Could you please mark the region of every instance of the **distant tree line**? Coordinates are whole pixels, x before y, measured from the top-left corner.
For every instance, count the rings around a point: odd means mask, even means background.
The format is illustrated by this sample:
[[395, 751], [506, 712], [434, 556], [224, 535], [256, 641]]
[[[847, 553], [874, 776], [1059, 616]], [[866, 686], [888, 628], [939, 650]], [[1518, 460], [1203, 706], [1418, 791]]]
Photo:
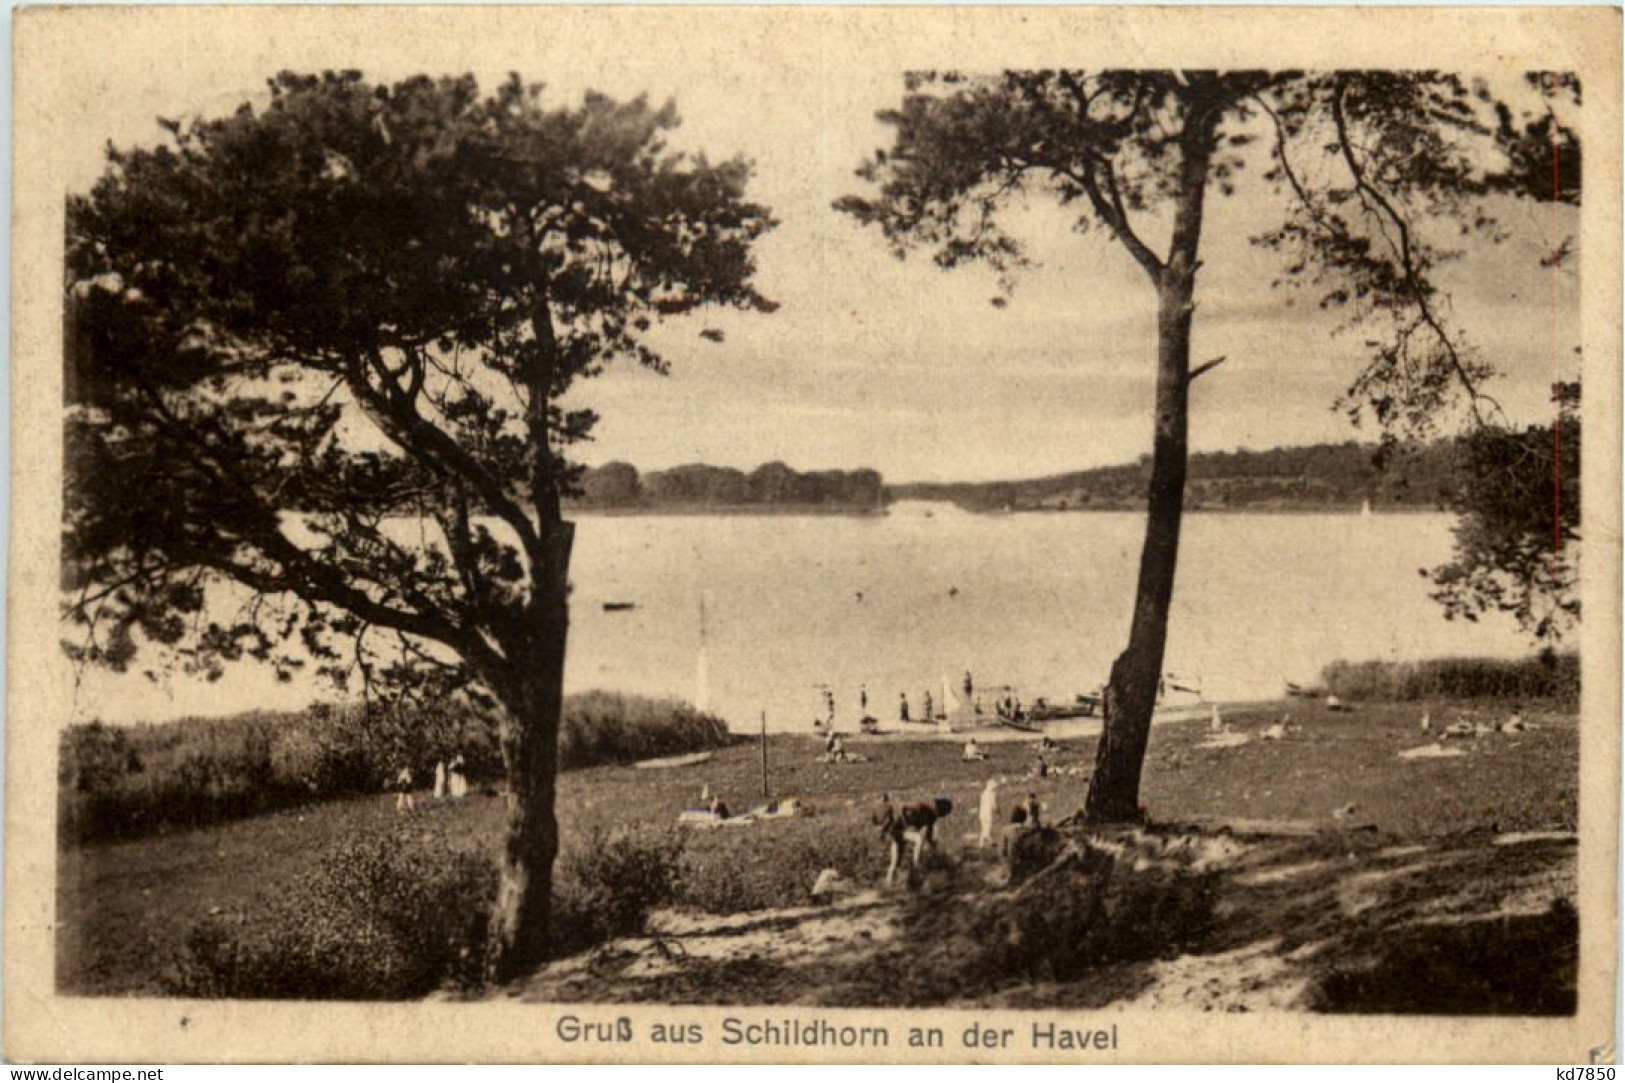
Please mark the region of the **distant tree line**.
[[[1450, 442], [1388, 446], [1351, 442], [1191, 455], [1186, 483], [1186, 506], [1193, 508], [1307, 508], [1356, 506], [1368, 500], [1374, 508], [1444, 506], [1453, 492], [1455, 451]], [[1138, 509], [1144, 507], [1151, 467], [1150, 456], [1142, 456], [1137, 462], [1026, 480], [979, 483], [923, 483], [888, 486], [889, 500], [946, 500], [971, 511], [1106, 509]]]
[[871, 469], [798, 472], [781, 462], [770, 462], [747, 472], [732, 468], [693, 464], [643, 474], [626, 462], [612, 462], [583, 471], [576, 500], [581, 507], [625, 509], [824, 506], [874, 510], [884, 503], [886, 493], [881, 474]]

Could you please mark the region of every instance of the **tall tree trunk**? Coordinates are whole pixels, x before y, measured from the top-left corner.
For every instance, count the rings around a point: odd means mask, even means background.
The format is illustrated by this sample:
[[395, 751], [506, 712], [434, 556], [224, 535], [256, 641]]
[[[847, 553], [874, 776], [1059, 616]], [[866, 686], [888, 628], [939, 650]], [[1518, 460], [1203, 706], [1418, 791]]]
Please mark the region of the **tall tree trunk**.
[[1084, 811], [1088, 821], [1103, 823], [1139, 821], [1139, 785], [1162, 671], [1168, 621], [1179, 549], [1188, 453], [1188, 403], [1193, 300], [1206, 180], [1212, 148], [1213, 120], [1205, 116], [1190, 115], [1181, 144], [1180, 185], [1170, 255], [1158, 278], [1158, 342], [1153, 453], [1146, 528], [1129, 642], [1112, 666], [1105, 693], [1104, 722]]
[[[563, 519], [560, 486], [563, 469], [552, 446], [549, 413], [559, 345], [545, 288], [534, 297], [531, 323], [537, 349], [521, 371], [526, 401], [530, 497], [535, 510], [540, 552], [532, 559], [529, 574], [530, 595], [509, 656], [517, 660], [513, 672], [504, 675], [509, 692], [502, 746], [509, 787], [507, 832], [499, 869], [499, 885], [491, 922], [487, 977], [505, 981], [532, 971], [547, 960], [550, 948], [553, 865], [557, 855], [556, 782], [568, 624], [569, 571], [575, 526]], [[537, 281], [545, 281], [545, 269], [537, 268]]]
[[505, 840], [499, 864], [499, 884], [491, 918], [488, 976], [502, 982], [531, 972], [549, 958], [553, 867], [558, 851], [558, 828], [555, 806], [568, 618], [567, 580], [574, 525], [560, 521], [553, 535], [544, 541], [556, 565], [546, 574], [533, 577], [537, 588], [527, 612], [529, 642], [522, 671], [510, 683], [501, 741], [508, 786]]

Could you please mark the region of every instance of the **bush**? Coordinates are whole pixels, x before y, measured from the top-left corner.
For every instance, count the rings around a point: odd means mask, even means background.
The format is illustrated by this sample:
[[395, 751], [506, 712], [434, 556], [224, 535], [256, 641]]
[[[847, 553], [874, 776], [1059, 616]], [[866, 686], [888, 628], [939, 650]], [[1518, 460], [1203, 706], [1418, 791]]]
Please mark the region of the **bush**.
[[[167, 986], [174, 995], [221, 998], [356, 999], [417, 999], [440, 988], [473, 989], [481, 984], [488, 945], [489, 912], [496, 896], [497, 872], [491, 853], [447, 836], [430, 820], [419, 821], [339, 844], [310, 873], [263, 897], [248, 913], [212, 916], [193, 927]], [[555, 870], [553, 912], [554, 956], [572, 955], [612, 938], [644, 934], [650, 913], [675, 898], [684, 840], [675, 830], [640, 829], [592, 835], [560, 857]]]
[[191, 931], [170, 992], [185, 996], [243, 998], [352, 999], [399, 999], [420, 997], [444, 985], [476, 985], [483, 965], [489, 909], [495, 894], [496, 870], [486, 855], [459, 850], [443, 837], [402, 828], [339, 845], [315, 870], [287, 885], [249, 914], [206, 919]]
[[125, 731], [99, 722], [72, 726], [62, 734], [59, 759], [58, 776], [59, 785], [70, 790], [89, 793], [104, 790], [118, 784], [124, 776], [142, 773], [144, 764]]
[[1526, 659], [1447, 658], [1412, 662], [1334, 662], [1321, 671], [1325, 691], [1345, 699], [1400, 701], [1427, 699], [1455, 699], [1552, 700], [1569, 708], [1578, 704], [1580, 688], [1579, 655], [1544, 652]]
[[568, 697], [564, 707], [559, 746], [561, 765], [565, 768], [577, 768], [655, 758], [722, 747], [734, 740], [723, 721], [677, 700], [656, 700], [605, 692], [590, 692]]
[[[981, 957], [975, 965], [991, 975], [1030, 980], [1067, 981], [1077, 979], [1095, 967], [1118, 962], [1173, 957], [1186, 951], [1211, 929], [1218, 884], [1214, 875], [1197, 873], [1180, 864], [1140, 863], [1083, 845], [1079, 864], [1034, 882], [1014, 896], [1009, 904], [981, 913], [973, 926]], [[915, 932], [925, 932], [928, 920], [916, 923]]]
[[[421, 786], [432, 776], [434, 764], [462, 753], [471, 781], [500, 778], [501, 760], [493, 725], [476, 711], [443, 704], [364, 709], [319, 704], [300, 714], [251, 713], [222, 719], [191, 718], [157, 725], [110, 727], [97, 722], [74, 726], [63, 732], [59, 748], [59, 839], [65, 843], [137, 837], [174, 829], [187, 829], [283, 809], [321, 799], [379, 792], [404, 766], [413, 770]], [[722, 721], [677, 702], [595, 692], [566, 698], [560, 741], [561, 761], [566, 769], [722, 747], [732, 739]]]
[[[1215, 872], [1198, 872], [1180, 860], [1137, 861], [1132, 851], [1121, 858], [1081, 842], [1077, 860], [1004, 892], [943, 897], [917, 897], [905, 921], [904, 943], [895, 951], [867, 962], [864, 972], [852, 975], [852, 986], [839, 990], [840, 1003], [923, 1005], [980, 996], [1032, 982], [1070, 982], [1111, 964], [1169, 958], [1197, 948], [1213, 928], [1218, 885]], [[1053, 838], [1034, 831], [1031, 846], [1042, 850]]]
[[687, 854], [677, 903], [707, 912], [725, 914], [809, 904], [810, 889], [822, 869], [833, 868], [851, 882], [874, 882], [884, 875], [886, 861], [884, 845], [876, 828], [862, 821], [844, 822], [832, 816], [775, 824], [771, 831], [747, 830], [735, 833], [714, 833], [694, 842]]
[[561, 855], [554, 874], [553, 955], [571, 955], [613, 938], [643, 935], [651, 912], [677, 897], [685, 839], [676, 829], [641, 827], [608, 833], [598, 829], [584, 839], [579, 846]]
[[1578, 916], [1572, 902], [1558, 897], [1543, 914], [1503, 914], [1483, 920], [1455, 923], [1419, 924], [1397, 931], [1388, 928], [1367, 940], [1373, 960], [1364, 966], [1336, 965], [1316, 983], [1312, 1003], [1316, 1011], [1338, 1013], [1557, 1016], [1573, 1015], [1576, 1009], [1578, 961]]

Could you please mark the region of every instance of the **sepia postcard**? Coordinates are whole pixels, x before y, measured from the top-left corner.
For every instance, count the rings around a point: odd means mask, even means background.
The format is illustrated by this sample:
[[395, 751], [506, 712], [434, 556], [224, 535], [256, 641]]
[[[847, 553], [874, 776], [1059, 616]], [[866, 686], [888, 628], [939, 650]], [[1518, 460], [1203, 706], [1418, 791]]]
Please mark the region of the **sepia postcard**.
[[12, 494], [5, 802], [5, 1057], [22, 1062], [1614, 1062], [1616, 1054], [1620, 685], [1620, 11], [1608, 8], [158, 7], [24, 8], [15, 19]]

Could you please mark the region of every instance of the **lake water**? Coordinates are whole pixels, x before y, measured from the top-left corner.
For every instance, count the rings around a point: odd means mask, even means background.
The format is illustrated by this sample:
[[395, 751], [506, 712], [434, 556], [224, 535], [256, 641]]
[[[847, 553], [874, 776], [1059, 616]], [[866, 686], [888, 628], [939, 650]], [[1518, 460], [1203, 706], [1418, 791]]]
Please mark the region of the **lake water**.
[[[578, 516], [568, 686], [694, 697], [700, 692], [702, 598], [705, 610], [704, 665], [710, 707], [739, 729], [754, 729], [763, 710], [771, 730], [805, 729], [820, 711], [820, 684], [832, 687], [841, 722], [855, 723], [860, 689], [866, 687], [872, 714], [894, 719], [899, 692], [907, 692], [916, 715], [926, 689], [940, 704], [944, 676], [958, 689], [968, 669], [982, 690], [1012, 684], [1026, 697], [1064, 698], [1099, 686], [1126, 637], [1144, 518], [1136, 513], [972, 515], [946, 505], [911, 505], [883, 517], [795, 516]], [[1199, 682], [1209, 700], [1276, 697], [1284, 679], [1306, 681], [1333, 659], [1412, 659], [1454, 654], [1512, 656], [1530, 650], [1511, 621], [1446, 622], [1417, 570], [1448, 558], [1452, 517], [1441, 515], [1197, 514], [1186, 517], [1165, 668]], [[324, 692], [312, 681], [279, 686], [264, 673], [239, 668], [214, 685], [174, 678], [155, 686], [138, 676], [85, 675], [74, 717], [135, 721], [263, 707], [297, 709]], [[605, 612], [605, 601], [636, 603], [629, 611]]]

